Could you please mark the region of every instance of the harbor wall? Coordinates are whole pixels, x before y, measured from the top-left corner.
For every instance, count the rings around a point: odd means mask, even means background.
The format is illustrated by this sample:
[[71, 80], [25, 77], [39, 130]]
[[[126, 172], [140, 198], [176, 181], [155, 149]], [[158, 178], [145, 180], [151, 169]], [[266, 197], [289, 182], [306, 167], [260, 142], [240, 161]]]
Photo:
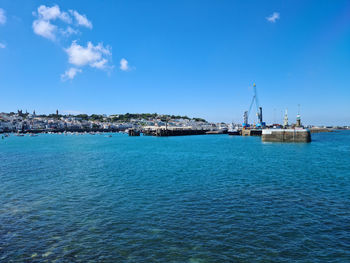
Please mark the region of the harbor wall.
[[328, 128], [311, 128], [310, 131], [312, 133], [319, 133], [330, 132], [334, 132], [334, 129]]
[[146, 130], [142, 130], [142, 133], [147, 136], [156, 136], [160, 137], [175, 136], [196, 135], [201, 135], [206, 134], [207, 130], [203, 130], [187, 129], [160, 129], [150, 130], [144, 129]]
[[265, 142], [301, 142], [306, 143], [311, 142], [311, 134], [309, 130], [307, 129], [266, 129], [262, 130], [262, 141]]
[[261, 136], [262, 132], [262, 130], [260, 129], [243, 129], [241, 134], [243, 135], [241, 136]]

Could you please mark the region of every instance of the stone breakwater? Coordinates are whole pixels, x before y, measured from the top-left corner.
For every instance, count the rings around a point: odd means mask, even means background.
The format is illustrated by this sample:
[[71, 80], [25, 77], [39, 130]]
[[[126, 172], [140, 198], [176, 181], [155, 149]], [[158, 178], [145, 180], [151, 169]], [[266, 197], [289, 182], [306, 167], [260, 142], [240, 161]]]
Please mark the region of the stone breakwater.
[[176, 136], [195, 135], [203, 135], [207, 133], [208, 131], [209, 130], [193, 129], [188, 129], [176, 128], [164, 129], [158, 128], [160, 129], [145, 129], [142, 131], [144, 135], [151, 136], [165, 137], [170, 136]]
[[307, 129], [263, 129], [262, 132], [262, 141], [265, 142], [305, 142], [303, 143], [311, 142], [311, 134], [309, 130]]

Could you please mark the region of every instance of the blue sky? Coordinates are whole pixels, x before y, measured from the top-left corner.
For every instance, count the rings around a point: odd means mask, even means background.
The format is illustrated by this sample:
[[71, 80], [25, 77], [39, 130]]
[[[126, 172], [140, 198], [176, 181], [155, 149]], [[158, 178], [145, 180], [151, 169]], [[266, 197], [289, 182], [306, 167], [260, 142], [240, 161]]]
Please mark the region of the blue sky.
[[152, 112], [203, 117], [211, 121], [242, 122], [242, 114], [249, 106], [252, 96], [252, 84], [256, 83], [260, 103], [264, 111], [264, 119], [268, 122], [281, 121], [283, 112], [287, 107], [290, 120], [294, 120], [300, 103], [303, 124], [350, 124], [350, 1], [286, 1], [207, 1], [203, 0], [135, 1], [40, 1], [0, 0], [0, 111], [8, 112], [20, 109], [42, 113], [50, 113], [55, 111], [77, 113], [101, 113]]

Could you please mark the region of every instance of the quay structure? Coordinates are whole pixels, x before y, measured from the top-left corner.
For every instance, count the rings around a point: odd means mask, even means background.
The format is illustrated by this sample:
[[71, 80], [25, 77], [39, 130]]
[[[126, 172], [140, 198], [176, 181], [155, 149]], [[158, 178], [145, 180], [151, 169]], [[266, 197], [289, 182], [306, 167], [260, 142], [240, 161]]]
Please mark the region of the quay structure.
[[291, 128], [289, 127], [288, 122], [288, 114], [286, 109], [284, 120], [283, 129], [263, 129], [262, 132], [262, 141], [265, 142], [299, 142], [306, 143], [311, 142], [311, 134], [310, 130], [304, 128], [301, 123], [301, 118], [299, 113], [297, 114], [295, 127]]
[[299, 129], [297, 128], [293, 129], [263, 129], [261, 138], [263, 142], [301, 142], [306, 143], [311, 142], [311, 135], [310, 130], [302, 128]]
[[172, 127], [160, 126], [162, 127], [146, 126], [148, 127], [143, 127], [141, 131], [145, 136], [155, 136], [160, 137], [175, 136], [196, 135], [203, 135], [205, 134], [210, 130], [206, 129], [202, 129], [190, 127]]
[[[261, 140], [264, 142], [302, 142], [306, 143], [311, 142], [311, 135], [310, 130], [302, 128], [289, 128], [283, 129], [245, 129], [241, 130], [241, 136], [261, 136]], [[205, 130], [206, 129], [194, 129], [191, 127], [151, 127], [145, 127], [141, 129], [128, 129], [128, 136], [140, 136], [140, 134], [147, 136], [165, 137], [174, 136], [197, 135], [221, 134], [225, 134], [225, 132]]]
[[262, 134], [262, 129], [242, 129], [241, 135], [244, 136], [261, 136]]

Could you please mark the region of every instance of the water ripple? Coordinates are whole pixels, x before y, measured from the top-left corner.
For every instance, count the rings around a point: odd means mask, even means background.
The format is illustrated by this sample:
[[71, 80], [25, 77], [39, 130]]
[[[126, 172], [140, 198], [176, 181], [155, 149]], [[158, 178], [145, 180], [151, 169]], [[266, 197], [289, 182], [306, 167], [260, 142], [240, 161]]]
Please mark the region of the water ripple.
[[0, 262], [225, 262], [350, 262], [350, 154], [350, 132], [330, 134], [316, 134], [311, 144], [262, 144], [259, 138], [250, 138], [222, 136], [196, 136], [165, 138], [144, 137], [134, 138], [117, 134], [110, 138], [102, 136], [76, 136], [42, 135], [38, 137], [7, 138], [0, 143]]

